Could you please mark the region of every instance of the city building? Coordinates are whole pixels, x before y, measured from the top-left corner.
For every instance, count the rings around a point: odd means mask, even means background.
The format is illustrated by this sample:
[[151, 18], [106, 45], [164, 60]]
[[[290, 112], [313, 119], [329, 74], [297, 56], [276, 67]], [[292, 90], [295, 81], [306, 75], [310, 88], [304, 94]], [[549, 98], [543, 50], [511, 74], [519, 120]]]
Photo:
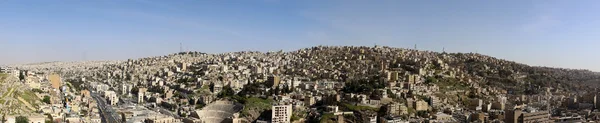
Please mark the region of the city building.
[[387, 114], [396, 115], [400, 115], [400, 104], [398, 103], [390, 103], [392, 104], [388, 104], [387, 107]]
[[273, 88], [278, 87], [281, 81], [281, 78], [278, 76], [269, 76], [266, 82], [267, 85], [272, 87]]
[[160, 115], [156, 114], [155, 116], [149, 116], [143, 121], [146, 123], [176, 123], [181, 122], [176, 119], [172, 117], [164, 115]]
[[512, 110], [506, 111], [505, 116], [505, 123], [549, 123], [554, 121], [550, 120], [550, 116], [549, 111], [543, 111], [529, 112], [525, 112], [520, 109], [514, 109], [516, 110]]
[[272, 106], [272, 118], [271, 122], [274, 123], [291, 123], [292, 109], [292, 105], [275, 105], [277, 106]]
[[119, 98], [117, 94], [113, 91], [105, 91], [104, 94], [104, 98], [106, 98], [108, 103], [111, 105], [115, 105], [119, 102]]
[[420, 100], [416, 102], [415, 101], [415, 106], [414, 106], [416, 111], [427, 111], [429, 107], [427, 102], [423, 101], [424, 100]]

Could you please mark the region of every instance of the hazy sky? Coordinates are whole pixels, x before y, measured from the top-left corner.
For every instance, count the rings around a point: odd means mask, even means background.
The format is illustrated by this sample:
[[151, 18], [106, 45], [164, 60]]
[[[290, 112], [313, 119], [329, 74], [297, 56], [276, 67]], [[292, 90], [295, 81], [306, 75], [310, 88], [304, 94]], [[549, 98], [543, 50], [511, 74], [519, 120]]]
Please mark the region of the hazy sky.
[[450, 52], [475, 52], [532, 65], [572, 68], [582, 68], [600, 71], [600, 48], [600, 0], [559, 1], [547, 0], [499, 0], [495, 1], [483, 0], [392, 0], [386, 1], [354, 0], [233, 0], [229, 1], [217, 0], [162, 0], [158, 1], [106, 0], [71, 0], [49, 1], [0, 0], [0, 64], [9, 64], [48, 61], [99, 60], [113, 60], [163, 55], [178, 52], [180, 42], [188, 50], [213, 53], [248, 50], [270, 51], [282, 49], [286, 51], [319, 45], [362, 45], [371, 46], [375, 44], [396, 47], [412, 48], [416, 43], [418, 49], [440, 51], [444, 48]]

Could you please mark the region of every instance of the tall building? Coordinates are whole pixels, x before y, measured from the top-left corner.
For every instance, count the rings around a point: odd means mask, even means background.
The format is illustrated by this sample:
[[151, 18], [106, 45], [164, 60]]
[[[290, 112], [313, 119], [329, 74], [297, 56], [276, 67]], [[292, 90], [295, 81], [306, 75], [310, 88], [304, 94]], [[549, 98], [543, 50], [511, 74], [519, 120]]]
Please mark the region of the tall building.
[[388, 104], [387, 107], [387, 114], [394, 115], [399, 115], [400, 113], [400, 104], [398, 103], [390, 103], [392, 104]]
[[269, 76], [267, 80], [267, 85], [272, 87], [274, 88], [279, 86], [280, 81], [281, 81], [279, 76]]
[[509, 110], [505, 112], [505, 121], [503, 122], [508, 123], [518, 123], [520, 118], [521, 119], [522, 119], [521, 115], [522, 113], [523, 112], [519, 109], [515, 110]]
[[399, 77], [399, 73], [396, 71], [392, 71], [390, 76], [390, 80], [393, 81], [397, 81]]
[[125, 84], [121, 84], [122, 88], [121, 89], [121, 94], [124, 95], [129, 96], [130, 94], [131, 89], [132, 89], [131, 85]]
[[438, 97], [434, 96], [430, 96], [429, 105], [433, 107], [436, 107], [440, 105], [441, 103], [441, 101]]
[[292, 109], [292, 105], [278, 105], [276, 106], [272, 106], [272, 119], [271, 123], [291, 123]]
[[145, 93], [147, 90], [147, 88], [139, 88], [138, 91], [138, 104], [140, 104], [144, 103], [144, 97]]
[[109, 101], [110, 105], [115, 105], [119, 102], [119, 98], [116, 93], [117, 92], [111, 91], [105, 91], [104, 94], [105, 98]]
[[304, 102], [307, 107], [309, 107], [315, 104], [316, 102], [316, 101], [315, 97], [311, 96], [307, 96], [304, 98]]

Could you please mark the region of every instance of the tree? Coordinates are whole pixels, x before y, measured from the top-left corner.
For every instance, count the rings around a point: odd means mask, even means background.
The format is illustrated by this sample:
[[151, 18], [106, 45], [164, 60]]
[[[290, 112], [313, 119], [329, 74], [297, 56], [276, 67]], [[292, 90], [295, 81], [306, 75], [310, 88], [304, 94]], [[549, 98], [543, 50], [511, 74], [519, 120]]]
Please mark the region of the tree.
[[232, 88], [228, 85], [226, 86], [224, 86], [222, 90], [218, 95], [219, 98], [228, 97], [233, 96], [235, 93]]
[[131, 93], [135, 95], [137, 95], [139, 91], [139, 88], [138, 87], [134, 87], [131, 89]]
[[430, 84], [428, 83], [433, 83], [438, 82], [437, 78], [433, 77], [427, 77], [425, 83]]
[[19, 116], [17, 117], [16, 118], [16, 123], [29, 123], [29, 119], [27, 117], [23, 116]]
[[7, 121], [5, 116], [7, 115], [4, 114], [1, 119], [0, 121], [3, 123]]
[[19, 78], [19, 80], [23, 81], [25, 78], [24, 72], [22, 71], [20, 71]]
[[214, 92], [214, 86], [215, 86], [213, 82], [212, 81], [209, 85], [209, 88], [211, 92]]
[[50, 97], [48, 96], [44, 96], [42, 102], [47, 103], [45, 104], [50, 104], [51, 102]]

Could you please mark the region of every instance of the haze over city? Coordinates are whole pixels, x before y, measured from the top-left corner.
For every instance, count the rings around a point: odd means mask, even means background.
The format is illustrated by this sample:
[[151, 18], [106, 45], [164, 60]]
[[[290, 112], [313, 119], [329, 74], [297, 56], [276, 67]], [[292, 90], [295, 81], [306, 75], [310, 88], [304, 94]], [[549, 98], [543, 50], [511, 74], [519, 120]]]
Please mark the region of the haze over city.
[[463, 0], [455, 1], [363, 1], [290, 1], [274, 0], [252, 1], [154, 1], [146, 0], [124, 1], [23, 1], [9, 0], [0, 2], [0, 45], [2, 45], [0, 57], [4, 58], [0, 64], [17, 64], [50, 61], [115, 60], [165, 55], [179, 51], [179, 44], [182, 43], [185, 50], [213, 53], [243, 51], [290, 51], [319, 45], [352, 46], [372, 46], [376, 45], [406, 48], [413, 48], [416, 43], [418, 50], [425, 50], [455, 52], [474, 52], [531, 65], [581, 69], [600, 71], [598, 52], [600, 28], [600, 19], [597, 15], [599, 1], [585, 0], [575, 2], [554, 0], [542, 1], [524, 1], [520, 0], [494, 1]]

